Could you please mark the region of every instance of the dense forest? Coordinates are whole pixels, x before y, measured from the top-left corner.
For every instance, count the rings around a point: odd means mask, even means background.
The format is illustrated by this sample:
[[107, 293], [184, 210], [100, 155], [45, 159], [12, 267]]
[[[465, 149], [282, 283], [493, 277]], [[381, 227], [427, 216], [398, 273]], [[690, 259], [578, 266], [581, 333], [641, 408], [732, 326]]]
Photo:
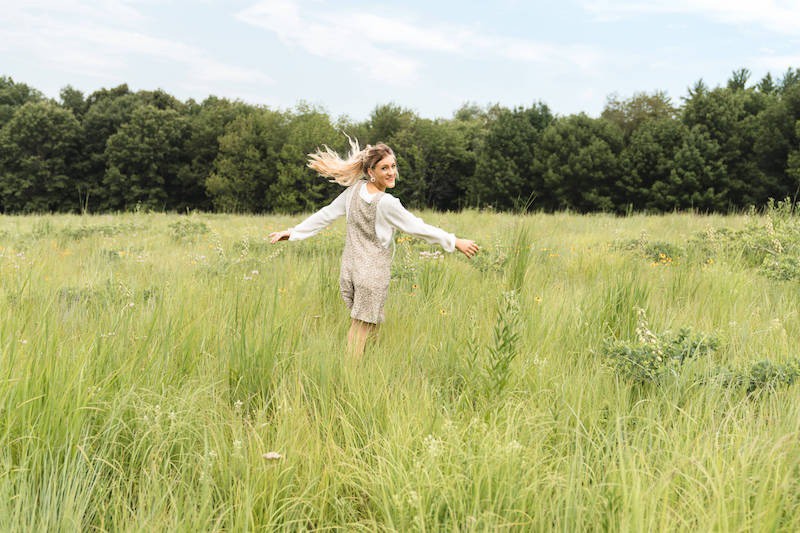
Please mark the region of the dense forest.
[[770, 73], [754, 84], [747, 68], [734, 71], [725, 86], [709, 87], [701, 80], [695, 83], [677, 105], [664, 92], [638, 93], [627, 98], [611, 95], [598, 119], [583, 114], [555, 116], [544, 102], [516, 108], [465, 104], [449, 118], [427, 119], [393, 102], [376, 107], [365, 121], [330, 117], [325, 110], [302, 103], [292, 110], [279, 110], [211, 96], [201, 102], [181, 101], [161, 90], [132, 92], [125, 84], [86, 95], [68, 85], [54, 101], [29, 85], [0, 76], [0, 211], [4, 213], [107, 212], [141, 209], [168, 211], [302, 212], [315, 209], [339, 194], [340, 188], [315, 175], [305, 165], [307, 154], [323, 144], [345, 153], [348, 134], [365, 143], [386, 142], [396, 151], [401, 176], [395, 193], [408, 207], [447, 210], [474, 207], [502, 210], [656, 212], [688, 209], [725, 212], [788, 197], [796, 201], [800, 182], [800, 69], [791, 69], [776, 79]]

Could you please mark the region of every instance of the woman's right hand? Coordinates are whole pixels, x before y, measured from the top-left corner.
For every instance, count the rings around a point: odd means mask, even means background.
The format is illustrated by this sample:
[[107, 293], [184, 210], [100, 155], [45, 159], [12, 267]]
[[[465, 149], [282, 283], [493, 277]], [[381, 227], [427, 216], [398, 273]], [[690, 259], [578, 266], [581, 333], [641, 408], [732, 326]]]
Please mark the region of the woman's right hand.
[[269, 234], [270, 244], [274, 244], [280, 241], [288, 240], [291, 234], [290, 230], [283, 230], [285, 231], [274, 232]]
[[458, 239], [457, 237], [455, 245], [456, 249], [463, 253], [467, 257], [471, 259], [479, 250], [478, 245], [474, 241], [466, 239]]

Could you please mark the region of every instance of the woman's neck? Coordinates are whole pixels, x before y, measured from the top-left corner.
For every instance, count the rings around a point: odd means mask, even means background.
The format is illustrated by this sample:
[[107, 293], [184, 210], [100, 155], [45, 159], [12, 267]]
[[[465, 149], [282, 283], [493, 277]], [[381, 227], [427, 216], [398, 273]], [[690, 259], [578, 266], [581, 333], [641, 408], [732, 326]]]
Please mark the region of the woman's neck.
[[371, 194], [373, 194], [377, 192], [385, 192], [385, 188], [381, 189], [378, 187], [373, 183], [369, 181], [367, 181], [366, 186], [367, 192]]

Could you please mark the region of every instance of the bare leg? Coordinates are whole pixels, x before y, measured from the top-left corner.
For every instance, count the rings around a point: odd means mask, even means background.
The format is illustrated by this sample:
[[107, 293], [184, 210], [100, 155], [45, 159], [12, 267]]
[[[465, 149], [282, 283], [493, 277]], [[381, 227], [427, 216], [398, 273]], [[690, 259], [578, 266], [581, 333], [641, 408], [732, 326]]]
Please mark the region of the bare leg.
[[371, 336], [377, 331], [377, 325], [366, 322], [356, 319], [352, 319], [351, 325], [348, 332], [348, 354], [353, 358], [357, 360], [361, 358], [364, 352], [366, 341]]

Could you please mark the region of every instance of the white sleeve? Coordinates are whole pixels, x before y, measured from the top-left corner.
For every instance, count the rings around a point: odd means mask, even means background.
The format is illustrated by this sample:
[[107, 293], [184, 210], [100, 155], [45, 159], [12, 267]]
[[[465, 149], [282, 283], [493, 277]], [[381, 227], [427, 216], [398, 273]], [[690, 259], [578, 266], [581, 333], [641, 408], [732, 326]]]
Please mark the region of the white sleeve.
[[337, 219], [346, 214], [346, 207], [347, 203], [346, 198], [347, 189], [329, 204], [307, 218], [290, 230], [289, 241], [303, 240], [316, 234]]
[[455, 244], [456, 238], [454, 234], [448, 233], [437, 227], [427, 224], [421, 219], [408, 211], [403, 207], [399, 199], [387, 194], [380, 201], [379, 205], [381, 213], [385, 218], [386, 222], [392, 227], [400, 231], [413, 236], [421, 238], [432, 244], [439, 244], [446, 252], [453, 252], [455, 249]]

